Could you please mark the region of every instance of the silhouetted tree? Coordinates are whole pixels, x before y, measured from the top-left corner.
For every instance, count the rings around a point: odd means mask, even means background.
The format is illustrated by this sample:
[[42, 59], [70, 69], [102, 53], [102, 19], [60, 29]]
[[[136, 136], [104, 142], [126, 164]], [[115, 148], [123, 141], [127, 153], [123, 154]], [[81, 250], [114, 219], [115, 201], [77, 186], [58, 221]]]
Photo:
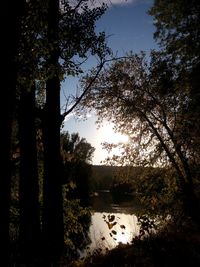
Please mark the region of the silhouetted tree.
[[88, 206], [89, 204], [90, 183], [89, 179], [91, 176], [92, 171], [91, 168], [91, 162], [94, 151], [94, 148], [85, 139], [80, 137], [78, 133], [74, 133], [70, 135], [68, 132], [62, 132], [61, 135], [61, 150], [63, 159], [64, 169], [64, 183], [71, 183], [74, 185], [68, 193], [66, 197], [70, 199], [80, 199], [80, 206]]
[[41, 13], [45, 11], [45, 5], [41, 5], [39, 1], [31, 2], [26, 2], [26, 12], [22, 18], [19, 51], [17, 56], [18, 70], [17, 98], [18, 100], [17, 114], [19, 129], [18, 140], [19, 138], [20, 160], [19, 187], [19, 208], [20, 212], [19, 229], [19, 237], [21, 260], [27, 263], [31, 261], [38, 256], [39, 249], [41, 241], [40, 220], [39, 197], [38, 161], [37, 156], [36, 129], [36, 103], [35, 99], [36, 93], [36, 81], [40, 74], [39, 70], [40, 54], [40, 40], [37, 36], [42, 34], [43, 28], [46, 22], [41, 20]]
[[[190, 102], [187, 94], [183, 94], [179, 89], [175, 89], [180, 85], [176, 79], [176, 73], [172, 73], [172, 69], [166, 64], [164, 64], [163, 60], [159, 61], [159, 54], [152, 52], [152, 60], [150, 64], [146, 61], [143, 53], [138, 55], [130, 55], [130, 57], [119, 61], [113, 64], [99, 76], [95, 83], [83, 102], [83, 107], [95, 108], [100, 119], [106, 118], [115, 124], [115, 129], [129, 136], [129, 142], [121, 145], [122, 152], [121, 156], [115, 156], [111, 159], [112, 163], [125, 165], [160, 166], [165, 167], [172, 166], [176, 171], [176, 182], [180, 192], [186, 213], [198, 222], [200, 218], [198, 212], [199, 207], [196, 195], [197, 191], [194, 186], [195, 178], [191, 173], [190, 157], [191, 158], [189, 143], [190, 139], [190, 135], [186, 136], [181, 135], [188, 129], [183, 122], [187, 117], [187, 113], [183, 114], [182, 112]], [[109, 149], [116, 145], [104, 144]]]
[[[21, 0], [17, 2], [15, 1], [10, 1], [3, 4], [2, 9], [3, 10], [2, 17], [5, 20], [2, 23], [3, 28], [2, 33], [3, 38], [2, 43], [3, 58], [2, 59], [2, 75], [1, 79], [3, 88], [2, 91], [2, 99], [4, 104], [1, 105], [1, 131], [0, 154], [1, 177], [0, 196], [0, 211], [1, 215], [0, 222], [0, 232], [1, 254], [1, 261], [7, 264], [9, 253], [9, 229], [10, 195], [11, 169], [11, 143], [12, 127], [13, 113], [15, 109], [16, 85], [17, 75], [17, 71], [16, 56], [18, 52], [19, 37], [20, 33], [20, 28], [21, 18], [24, 11], [25, 1]], [[3, 24], [9, 17], [9, 23], [7, 23], [3, 26]]]
[[29, 89], [27, 85], [24, 89], [21, 85], [21, 90], [19, 108], [19, 137], [20, 159], [20, 170], [19, 191], [20, 223], [19, 227], [20, 233], [20, 247], [21, 255], [28, 263], [37, 255], [40, 242], [40, 222], [39, 199], [39, 185], [38, 176], [37, 155], [36, 134], [35, 111], [35, 86], [36, 85], [32, 84]]
[[47, 64], [52, 72], [52, 75], [48, 77], [46, 84], [46, 100], [43, 119], [43, 130], [44, 152], [44, 161], [43, 206], [43, 233], [45, 242], [44, 245], [48, 255], [55, 256], [62, 250], [64, 240], [63, 217], [62, 183], [61, 182], [61, 166], [60, 143], [60, 128], [61, 124], [60, 105], [60, 81], [58, 69], [59, 52], [58, 39], [59, 9], [59, 0], [49, 0], [48, 5], [48, 29], [47, 36], [51, 49], [49, 52], [49, 57]]
[[[154, 17], [154, 24], [156, 28], [154, 35], [155, 40], [157, 41], [161, 49], [160, 54], [163, 61], [173, 62], [172, 68], [177, 77], [176, 78], [179, 85], [179, 89], [183, 94], [187, 94], [187, 97], [190, 98], [187, 108], [182, 110], [182, 113], [185, 118], [185, 120], [181, 122], [185, 124], [185, 131], [179, 134], [179, 136], [184, 135], [187, 137], [188, 144], [191, 154], [193, 154], [192, 159], [194, 165], [199, 165], [199, 135], [200, 129], [199, 127], [200, 123], [199, 119], [200, 111], [199, 105], [200, 97], [199, 91], [200, 63], [200, 29], [199, 25], [200, 13], [200, 4], [198, 0], [186, 1], [177, 0], [173, 1], [167, 1], [159, 0], [154, 2], [153, 6], [148, 13]], [[184, 116], [186, 112], [187, 116]]]
[[[90, 7], [92, 2], [83, 0], [74, 2], [68, 1], [50, 0], [48, 1], [23, 1], [16, 3], [9, 2], [6, 15], [11, 18], [11, 22], [5, 30], [11, 33], [4, 43], [6, 53], [5, 70], [6, 74], [3, 78], [7, 81], [7, 89], [3, 95], [6, 105], [6, 116], [4, 108], [2, 112], [3, 136], [1, 155], [2, 173], [5, 173], [2, 186], [1, 199], [4, 204], [1, 208], [4, 220], [1, 220], [2, 224], [2, 241], [5, 245], [6, 251], [8, 251], [9, 235], [10, 184], [11, 173], [10, 162], [11, 151], [12, 115], [15, 110], [19, 129], [17, 137], [20, 149], [20, 166], [19, 183], [20, 225], [19, 237], [22, 256], [26, 257], [26, 262], [36, 255], [37, 248], [36, 244], [40, 244], [40, 225], [38, 197], [38, 163], [36, 141], [36, 122], [42, 125], [43, 132], [42, 157], [40, 156], [44, 163], [43, 200], [43, 214], [42, 227], [45, 249], [50, 260], [60, 254], [63, 243], [63, 216], [62, 181], [61, 176], [62, 164], [60, 152], [60, 128], [65, 116], [71, 112], [76, 105], [81, 101], [82, 95], [75, 98], [75, 103], [64, 114], [60, 115], [60, 83], [68, 75], [76, 76], [82, 73], [82, 63], [86, 61], [89, 55], [98, 55], [99, 61], [96, 76], [101, 71], [105, 58], [109, 51], [105, 43], [105, 33], [95, 33], [95, 22], [106, 10], [105, 6], [94, 8]], [[41, 106], [37, 99], [40, 93], [43, 97]], [[15, 109], [15, 100], [18, 104]]]
[[[82, 72], [81, 65], [74, 57], [78, 57], [83, 61], [87, 58], [89, 51], [91, 55], [97, 55], [102, 61], [109, 52], [105, 43], [105, 36], [102, 32], [99, 36], [95, 33], [94, 26], [97, 19], [102, 15], [105, 10], [105, 6], [92, 9], [89, 6], [89, 1], [77, 1], [75, 5], [70, 5], [69, 1], [64, 2], [59, 10], [59, 1], [50, 0], [48, 7], [48, 28], [47, 32], [48, 48], [48, 55], [46, 59], [47, 72], [45, 104], [42, 121], [43, 125], [44, 159], [44, 183], [43, 206], [43, 230], [44, 238], [48, 255], [59, 254], [63, 245], [63, 217], [62, 206], [63, 202], [62, 197], [62, 184], [61, 173], [62, 165], [60, 151], [60, 130], [61, 124], [64, 118], [72, 109], [61, 116], [60, 111], [60, 83], [62, 78], [65, 73], [75, 76]], [[77, 97], [75, 106], [80, 101], [81, 97]]]

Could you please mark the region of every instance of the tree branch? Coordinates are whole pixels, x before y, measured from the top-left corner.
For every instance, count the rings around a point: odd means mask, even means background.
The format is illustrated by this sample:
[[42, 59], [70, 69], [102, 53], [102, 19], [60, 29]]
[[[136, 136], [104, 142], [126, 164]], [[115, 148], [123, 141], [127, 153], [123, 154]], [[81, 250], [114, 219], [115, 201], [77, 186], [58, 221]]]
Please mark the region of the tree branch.
[[67, 115], [72, 112], [75, 108], [80, 102], [91, 87], [93, 83], [94, 83], [97, 78], [103, 67], [106, 62], [106, 61], [102, 62], [101, 62], [98, 67], [98, 69], [95, 75], [91, 80], [88, 85], [87, 85], [85, 89], [82, 93], [78, 98], [76, 102], [72, 105], [72, 107], [61, 115], [63, 119], [64, 120]]
[[182, 172], [179, 167], [175, 159], [169, 149], [165, 143], [157, 130], [152, 122], [147, 116], [145, 113], [138, 109], [138, 111], [143, 117], [146, 120], [150, 127], [153, 131], [155, 135], [158, 139], [160, 143], [165, 151], [169, 159], [176, 170], [178, 175], [178, 181], [180, 185], [183, 192], [185, 192], [186, 184], [184, 178], [184, 174], [183, 176]]
[[90, 89], [93, 84], [96, 80], [100, 73], [106, 63], [118, 60], [128, 58], [126, 57], [121, 57], [117, 58], [114, 58], [101, 61], [99, 65], [97, 67], [98, 69], [96, 73], [90, 81], [88, 85], [87, 85], [85, 89], [82, 93], [77, 99], [76, 101], [69, 110], [68, 110], [61, 115], [62, 121], [66, 118], [65, 117], [73, 111], [83, 98]]

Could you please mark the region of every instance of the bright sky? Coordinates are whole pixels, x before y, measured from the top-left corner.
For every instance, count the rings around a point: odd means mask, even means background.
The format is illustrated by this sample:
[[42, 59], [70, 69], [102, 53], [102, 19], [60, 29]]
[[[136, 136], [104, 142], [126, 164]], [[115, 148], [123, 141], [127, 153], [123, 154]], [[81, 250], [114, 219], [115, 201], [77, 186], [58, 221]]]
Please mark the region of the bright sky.
[[[112, 4], [106, 12], [97, 23], [97, 31], [104, 31], [108, 37], [109, 35], [108, 44], [112, 49], [115, 52], [120, 56], [131, 50], [134, 52], [147, 51], [156, 47], [155, 41], [153, 39], [153, 34], [155, 30], [152, 21], [153, 21], [152, 17], [147, 14], [147, 10], [152, 6], [154, 0], [107, 0], [106, 2], [110, 4], [112, 1]], [[88, 117], [88, 119], [83, 121], [77, 120], [74, 116], [69, 116], [66, 120], [63, 129], [71, 133], [78, 132], [80, 136], [85, 138], [95, 149], [93, 160], [93, 164], [100, 164], [108, 155], [106, 151], [102, 149], [101, 142], [120, 142], [127, 141], [125, 137], [123, 137], [119, 134], [115, 134], [112, 130], [112, 126], [107, 121], [99, 130], [97, 127], [94, 116]], [[76, 86], [76, 80], [67, 79], [63, 84], [63, 90], [73, 90]], [[93, 2], [103, 2], [99, 0]]]

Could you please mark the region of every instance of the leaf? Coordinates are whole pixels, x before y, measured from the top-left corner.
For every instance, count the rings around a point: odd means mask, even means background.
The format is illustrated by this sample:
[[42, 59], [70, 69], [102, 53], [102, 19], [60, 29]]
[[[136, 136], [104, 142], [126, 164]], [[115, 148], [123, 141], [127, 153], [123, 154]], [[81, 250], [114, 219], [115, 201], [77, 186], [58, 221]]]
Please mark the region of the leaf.
[[116, 222], [112, 223], [110, 223], [106, 221], [106, 222], [108, 226], [109, 230], [113, 228], [113, 225], [114, 227], [117, 223]]
[[106, 222], [108, 226], [109, 230], [112, 229], [113, 225], [106, 221]]
[[111, 222], [115, 220], [115, 216], [113, 215], [109, 215], [108, 218], [109, 222]]
[[110, 231], [115, 235], [118, 233], [114, 230]]
[[70, 181], [69, 184], [69, 186], [71, 189], [75, 189], [76, 188], [76, 184], [72, 181]]

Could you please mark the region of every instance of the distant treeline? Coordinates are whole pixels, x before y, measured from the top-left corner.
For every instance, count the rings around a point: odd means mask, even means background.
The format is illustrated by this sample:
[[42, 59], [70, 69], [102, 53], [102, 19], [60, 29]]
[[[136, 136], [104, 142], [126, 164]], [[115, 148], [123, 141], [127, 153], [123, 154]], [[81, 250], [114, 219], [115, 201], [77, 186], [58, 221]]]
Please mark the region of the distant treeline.
[[90, 183], [92, 191], [101, 190], [110, 190], [112, 189], [114, 185], [122, 183], [130, 183], [133, 188], [138, 178], [144, 171], [146, 169], [143, 167], [125, 167], [117, 166], [97, 165], [92, 165], [92, 174], [90, 179]]

